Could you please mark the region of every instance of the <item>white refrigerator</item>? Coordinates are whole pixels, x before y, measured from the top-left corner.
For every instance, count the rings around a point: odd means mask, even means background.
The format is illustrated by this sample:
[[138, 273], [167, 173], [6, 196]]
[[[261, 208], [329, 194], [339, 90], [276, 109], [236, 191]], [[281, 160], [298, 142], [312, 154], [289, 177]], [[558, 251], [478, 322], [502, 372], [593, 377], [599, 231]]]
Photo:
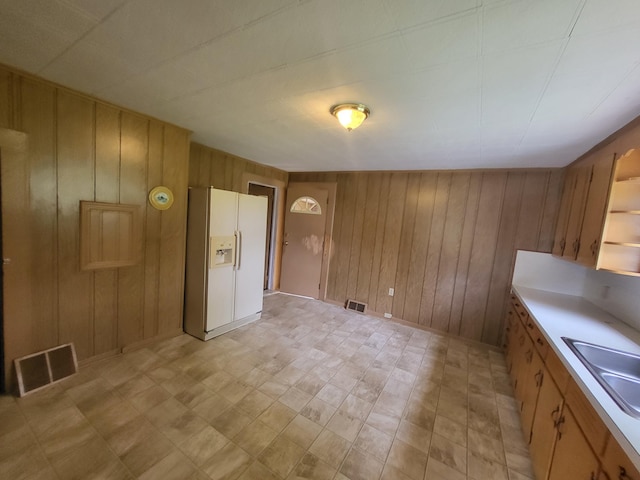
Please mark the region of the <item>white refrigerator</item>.
[[262, 310], [267, 214], [267, 198], [210, 188], [190, 188], [188, 208], [184, 329], [188, 333], [201, 339], [206, 340], [258, 319]]

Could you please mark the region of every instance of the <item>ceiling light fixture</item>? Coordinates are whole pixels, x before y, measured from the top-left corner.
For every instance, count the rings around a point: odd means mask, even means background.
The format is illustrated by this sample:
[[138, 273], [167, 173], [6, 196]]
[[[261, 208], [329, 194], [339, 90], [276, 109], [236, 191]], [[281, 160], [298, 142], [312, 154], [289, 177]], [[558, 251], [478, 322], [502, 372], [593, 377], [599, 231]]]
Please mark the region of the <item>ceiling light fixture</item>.
[[336, 117], [340, 123], [347, 131], [351, 131], [361, 125], [365, 119], [370, 115], [370, 109], [364, 104], [346, 103], [333, 106], [329, 112]]

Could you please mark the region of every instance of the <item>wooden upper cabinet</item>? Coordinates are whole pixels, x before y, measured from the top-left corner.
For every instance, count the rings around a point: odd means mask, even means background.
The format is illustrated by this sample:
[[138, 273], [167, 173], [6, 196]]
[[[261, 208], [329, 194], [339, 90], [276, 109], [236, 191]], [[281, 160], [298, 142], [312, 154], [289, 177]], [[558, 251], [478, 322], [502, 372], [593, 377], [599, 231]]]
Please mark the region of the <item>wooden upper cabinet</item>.
[[581, 165], [573, 167], [576, 171], [576, 177], [568, 219], [565, 238], [566, 238], [566, 244], [562, 254], [563, 258], [575, 259], [579, 248], [582, 223], [584, 218], [587, 199], [592, 172], [592, 165]]
[[618, 159], [616, 163], [604, 227], [603, 240], [598, 259], [597, 268], [634, 276], [640, 276], [640, 149], [634, 149]]
[[587, 198], [576, 260], [583, 265], [591, 267], [595, 267], [601, 240], [607, 204], [610, 188], [615, 155], [603, 158], [593, 164], [593, 168]]
[[566, 242], [567, 226], [572, 205], [573, 195], [577, 178], [577, 169], [569, 169], [566, 174], [563, 189], [554, 239], [552, 254], [556, 256], [562, 257], [566, 246]]

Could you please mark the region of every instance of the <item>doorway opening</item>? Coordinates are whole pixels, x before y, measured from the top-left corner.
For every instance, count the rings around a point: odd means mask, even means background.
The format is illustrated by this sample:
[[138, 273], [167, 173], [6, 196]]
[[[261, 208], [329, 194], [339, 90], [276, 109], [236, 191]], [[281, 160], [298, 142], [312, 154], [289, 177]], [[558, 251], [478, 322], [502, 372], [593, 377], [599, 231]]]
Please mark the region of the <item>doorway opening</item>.
[[268, 201], [267, 214], [267, 220], [265, 250], [265, 264], [263, 290], [273, 289], [273, 268], [275, 253], [275, 228], [277, 224], [275, 216], [276, 212], [277, 189], [275, 187], [258, 183], [249, 182], [248, 189], [249, 195], [266, 196]]

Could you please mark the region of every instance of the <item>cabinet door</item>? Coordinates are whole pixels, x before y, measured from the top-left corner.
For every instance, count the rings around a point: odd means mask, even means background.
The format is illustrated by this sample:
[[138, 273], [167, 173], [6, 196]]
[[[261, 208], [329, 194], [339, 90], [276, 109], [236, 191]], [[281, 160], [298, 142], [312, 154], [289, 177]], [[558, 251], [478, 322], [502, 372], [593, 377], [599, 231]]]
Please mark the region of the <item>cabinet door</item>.
[[523, 387], [524, 391], [522, 403], [521, 418], [525, 439], [529, 440], [531, 436], [532, 425], [541, 386], [544, 380], [544, 364], [542, 359], [538, 353], [534, 351], [532, 361], [525, 378]]
[[552, 252], [553, 255], [562, 257], [566, 246], [566, 240], [567, 226], [571, 209], [571, 203], [573, 198], [573, 194], [577, 177], [577, 169], [571, 169], [567, 171], [564, 182], [563, 189], [556, 227]]
[[599, 477], [599, 462], [597, 458], [579, 427], [569, 407], [565, 406], [557, 427], [557, 441], [551, 464], [548, 480], [593, 480]]
[[590, 267], [595, 266], [598, 252], [601, 240], [608, 196], [610, 188], [614, 160], [614, 156], [603, 158], [594, 163], [588, 193], [585, 209], [585, 213], [580, 236], [580, 242], [577, 257], [577, 261], [582, 264]]
[[575, 259], [580, 245], [580, 237], [585, 208], [591, 176], [592, 165], [572, 167], [576, 169], [576, 181], [572, 199], [571, 206], [567, 223], [566, 244], [562, 257], [570, 259]]
[[546, 478], [555, 445], [556, 435], [555, 422], [561, 418], [563, 403], [563, 397], [560, 391], [546, 369], [545, 368], [543, 379], [538, 398], [537, 406], [535, 411], [530, 441], [530, 450], [535, 478], [541, 480]]
[[521, 344], [521, 349], [518, 353], [517, 368], [512, 373], [515, 377], [514, 397], [520, 402], [524, 401], [525, 389], [527, 385], [534, 355], [534, 351], [533, 342], [523, 327], [522, 332], [522, 336], [524, 336], [524, 340]]
[[505, 352], [505, 359], [507, 367], [507, 371], [510, 372], [512, 367], [514, 354], [517, 348], [517, 333], [521, 324], [512, 306], [510, 304], [507, 314], [504, 346]]
[[616, 480], [620, 479], [625, 480], [640, 480], [640, 472], [634, 465], [614, 437], [611, 437], [607, 444], [603, 459], [603, 469], [611, 480]]

